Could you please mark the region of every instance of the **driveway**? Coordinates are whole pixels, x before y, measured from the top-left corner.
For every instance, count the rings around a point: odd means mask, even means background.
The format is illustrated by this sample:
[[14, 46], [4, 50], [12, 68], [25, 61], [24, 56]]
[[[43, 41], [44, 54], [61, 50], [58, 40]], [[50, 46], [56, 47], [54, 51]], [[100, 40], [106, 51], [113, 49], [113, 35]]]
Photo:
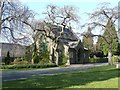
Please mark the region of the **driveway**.
[[2, 76], [1, 75], [0, 77], [2, 77], [2, 82], [3, 81], [14, 80], [23, 79], [38, 75], [40, 76], [41, 74], [41, 76], [45, 75], [49, 75], [63, 73], [74, 72], [82, 70], [86, 70], [87, 69], [96, 67], [101, 66], [105, 66], [109, 64], [107, 63], [101, 63], [97, 64], [79, 64], [71, 65], [67, 67], [60, 68], [60, 67], [51, 68], [43, 69], [29, 70], [7, 70], [9, 71], [5, 70], [7, 71], [2, 71]]

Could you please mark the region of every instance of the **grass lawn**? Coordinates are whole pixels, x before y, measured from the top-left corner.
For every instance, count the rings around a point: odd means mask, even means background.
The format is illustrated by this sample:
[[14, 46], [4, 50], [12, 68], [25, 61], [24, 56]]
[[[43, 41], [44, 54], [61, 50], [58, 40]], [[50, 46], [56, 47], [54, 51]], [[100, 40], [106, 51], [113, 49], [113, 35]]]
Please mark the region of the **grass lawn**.
[[[60, 74], [45, 76], [37, 76], [30, 78], [21, 80], [11, 81], [7, 81], [3, 82], [3, 88], [53, 88], [57, 89], [70, 88], [118, 88], [118, 71], [120, 74], [120, 71], [116, 69], [115, 70], [115, 66], [102, 66], [100, 67], [96, 67], [96, 68], [83, 71], [76, 72], [72, 73]], [[119, 78], [120, 80], [120, 77]]]

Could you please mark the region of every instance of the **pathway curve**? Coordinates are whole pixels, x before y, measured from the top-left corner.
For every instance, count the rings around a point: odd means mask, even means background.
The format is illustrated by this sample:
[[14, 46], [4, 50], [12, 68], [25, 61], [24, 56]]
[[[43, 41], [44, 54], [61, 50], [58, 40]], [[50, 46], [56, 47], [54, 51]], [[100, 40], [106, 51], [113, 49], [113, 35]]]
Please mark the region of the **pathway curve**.
[[67, 67], [59, 68], [61, 67], [50, 68], [44, 69], [30, 70], [7, 70], [9, 71], [5, 70], [7, 71], [2, 71], [2, 76], [1, 75], [0, 77], [2, 77], [2, 80], [2, 81], [15, 80], [28, 78], [36, 75], [42, 75], [40, 76], [47, 75], [55, 74], [62, 73], [73, 72], [77, 71], [84, 70], [91, 68], [93, 68], [99, 66], [105, 66], [109, 64], [107, 63], [100, 63], [98, 64], [77, 64], [71, 65]]

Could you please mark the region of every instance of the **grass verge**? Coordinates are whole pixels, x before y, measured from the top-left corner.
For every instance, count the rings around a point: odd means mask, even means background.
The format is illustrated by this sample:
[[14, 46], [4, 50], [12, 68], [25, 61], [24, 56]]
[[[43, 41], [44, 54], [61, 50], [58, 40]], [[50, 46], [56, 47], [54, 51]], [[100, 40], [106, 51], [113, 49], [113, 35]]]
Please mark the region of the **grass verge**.
[[27, 88], [25, 89], [30, 88], [47, 88], [51, 89], [49, 88], [55, 89], [76, 88], [118, 88], [118, 77], [120, 80], [120, 76], [119, 78], [118, 73], [120, 73], [120, 71], [117, 69], [115, 69], [115, 66], [99, 66], [101, 67], [92, 68], [94, 69], [89, 69], [84, 71], [74, 72], [75, 73], [60, 74], [45, 76], [37, 76], [30, 78], [22, 80], [11, 81], [7, 81], [3, 82], [2, 86], [3, 86], [4, 90], [6, 88]]

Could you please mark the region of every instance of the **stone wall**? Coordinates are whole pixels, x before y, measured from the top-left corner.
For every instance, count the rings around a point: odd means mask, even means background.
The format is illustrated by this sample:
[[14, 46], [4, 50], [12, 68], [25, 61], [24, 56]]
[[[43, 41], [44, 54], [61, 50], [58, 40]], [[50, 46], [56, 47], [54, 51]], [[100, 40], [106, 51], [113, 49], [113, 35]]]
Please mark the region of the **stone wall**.
[[7, 55], [8, 50], [10, 54], [10, 57], [23, 57], [25, 55], [26, 51], [26, 50], [25, 46], [20, 45], [18, 44], [4, 43], [0, 43], [0, 58], [1, 60], [5, 58], [4, 57], [8, 56]]

